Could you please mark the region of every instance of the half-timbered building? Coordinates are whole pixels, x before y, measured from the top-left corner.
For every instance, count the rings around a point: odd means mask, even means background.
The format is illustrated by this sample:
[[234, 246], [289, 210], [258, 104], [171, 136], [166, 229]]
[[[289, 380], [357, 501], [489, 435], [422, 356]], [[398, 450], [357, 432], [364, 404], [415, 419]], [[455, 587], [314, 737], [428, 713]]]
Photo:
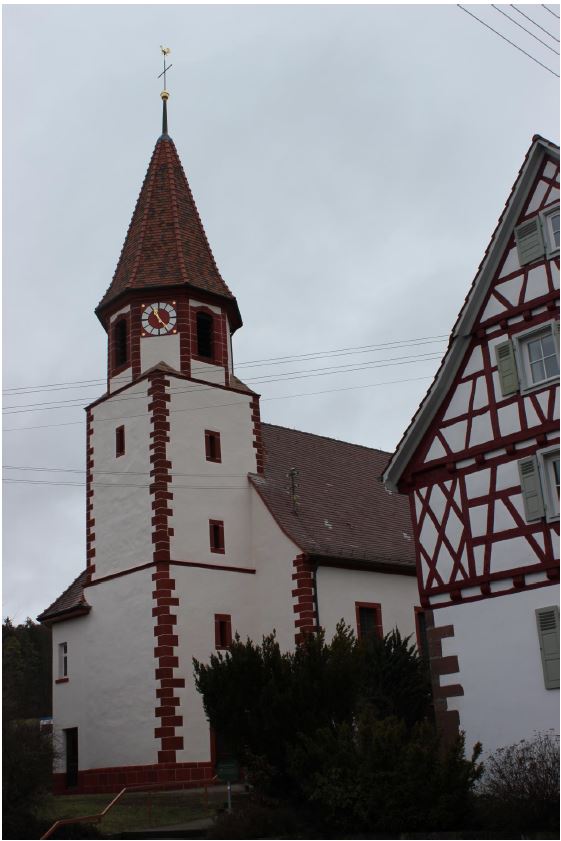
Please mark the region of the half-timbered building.
[[559, 147], [535, 135], [452, 332], [449, 345], [437, 375], [385, 471], [386, 488], [408, 495], [415, 539], [420, 603], [426, 610], [436, 715], [442, 731], [449, 735], [463, 728], [470, 743], [481, 740], [486, 751], [531, 736], [534, 730], [558, 729], [559, 695], [559, 386]]

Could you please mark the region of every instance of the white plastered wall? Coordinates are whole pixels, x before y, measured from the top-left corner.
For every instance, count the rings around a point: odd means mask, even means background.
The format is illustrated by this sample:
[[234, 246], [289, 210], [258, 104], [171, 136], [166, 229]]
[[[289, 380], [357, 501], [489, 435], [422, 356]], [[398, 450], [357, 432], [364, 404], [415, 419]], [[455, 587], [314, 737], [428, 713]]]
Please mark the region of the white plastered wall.
[[485, 753], [532, 736], [533, 731], [552, 728], [559, 734], [559, 690], [545, 690], [535, 614], [536, 608], [559, 605], [559, 587], [547, 586], [538, 589], [442, 608], [435, 611], [435, 625], [439, 627], [452, 624], [455, 636], [441, 640], [443, 657], [457, 655], [460, 673], [441, 677], [441, 685], [460, 683], [465, 695], [448, 699], [448, 708], [459, 710], [460, 728], [466, 732], [466, 753], [478, 741], [482, 742]]
[[53, 627], [53, 680], [58, 676], [58, 644], [65, 641], [68, 645], [68, 683], [54, 684], [53, 697], [55, 743], [60, 752], [55, 770], [64, 771], [65, 765], [63, 729], [78, 727], [79, 769], [155, 763], [157, 759], [157, 743], [154, 737], [156, 700], [154, 673], [155, 668], [151, 589], [151, 569], [86, 588], [85, 596], [92, 609], [89, 615], [57, 623]]
[[144, 372], [161, 362], [163, 362], [176, 370], [180, 370], [180, 338], [178, 334], [172, 335], [162, 336], [149, 336], [141, 337], [140, 342], [141, 364], [141, 371]]
[[[210, 387], [171, 377], [170, 423], [171, 427], [168, 454], [174, 476], [170, 488], [173, 493], [172, 511], [169, 524], [175, 530], [171, 542], [171, 559], [176, 560], [195, 560], [199, 562], [248, 566], [250, 554], [250, 490], [247, 474], [256, 470], [256, 451], [253, 445], [253, 423], [251, 419], [251, 400], [249, 396], [232, 391]], [[210, 552], [209, 537], [209, 519], [224, 521], [225, 554]], [[220, 433], [222, 463], [206, 461], [205, 429]]]
[[[150, 415], [148, 411], [147, 382], [141, 381], [128, 389], [101, 403], [93, 409], [93, 457], [95, 540], [95, 577], [103, 576], [151, 561], [153, 552], [151, 522], [152, 512], [149, 488], [150, 476]], [[125, 454], [119, 457], [115, 456], [115, 429], [121, 425], [125, 426]]]
[[275, 630], [281, 651], [294, 649], [295, 619], [291, 599], [293, 560], [302, 551], [283, 534], [256, 492], [251, 489], [252, 542], [245, 566], [255, 570], [255, 574], [172, 566], [172, 573], [180, 600], [177, 623], [179, 667], [176, 675], [186, 678], [186, 688], [176, 690], [180, 701], [179, 713], [184, 716], [184, 726], [176, 732], [184, 737], [184, 750], [178, 751], [177, 761], [208, 761], [210, 757], [209, 727], [204, 712], [201, 698], [195, 689], [192, 664], [192, 657], [207, 663], [215, 649], [214, 614], [226, 614], [232, 617], [232, 632], [259, 643], [263, 636]]
[[414, 607], [419, 605], [417, 581], [415, 576], [396, 575], [379, 572], [319, 566], [317, 573], [317, 580], [319, 619], [320, 625], [325, 629], [327, 639], [331, 638], [335, 632], [337, 623], [342, 619], [357, 633], [355, 602], [381, 603], [383, 629], [384, 634], [397, 627], [403, 637], [413, 635], [411, 642], [416, 644]]

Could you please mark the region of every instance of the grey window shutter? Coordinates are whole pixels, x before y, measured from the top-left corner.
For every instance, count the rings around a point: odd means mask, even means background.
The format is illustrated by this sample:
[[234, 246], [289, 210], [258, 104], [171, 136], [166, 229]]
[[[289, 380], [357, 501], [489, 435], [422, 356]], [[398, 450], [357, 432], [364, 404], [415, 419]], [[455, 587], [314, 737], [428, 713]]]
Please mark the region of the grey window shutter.
[[535, 456], [529, 456], [518, 461], [518, 466], [521, 484], [521, 489], [523, 500], [526, 520], [529, 522], [542, 518], [545, 514], [545, 510], [538, 468], [537, 460]]
[[535, 610], [543, 670], [545, 689], [552, 689], [559, 688], [560, 684], [559, 660], [560, 656], [559, 627], [559, 610], [556, 605]]
[[515, 228], [515, 237], [520, 265], [525, 265], [538, 259], [545, 254], [545, 246], [540, 221], [538, 215], [530, 220], [521, 224]]
[[500, 344], [495, 347], [495, 352], [502, 395], [507, 396], [517, 392], [519, 388], [519, 383], [513, 345], [511, 341], [507, 341]]

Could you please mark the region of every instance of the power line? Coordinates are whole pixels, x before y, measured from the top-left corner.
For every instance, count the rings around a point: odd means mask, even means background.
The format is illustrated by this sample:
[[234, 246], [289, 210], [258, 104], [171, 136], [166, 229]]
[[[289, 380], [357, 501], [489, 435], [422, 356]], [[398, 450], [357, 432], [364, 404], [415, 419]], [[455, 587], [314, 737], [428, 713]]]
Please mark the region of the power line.
[[510, 4], [512, 8], [541, 30], [558, 43], [559, 43], [559, 39], [535, 21], [528, 15], [521, 10], [513, 4]]
[[543, 8], [555, 17], [555, 18], [560, 19], [560, 16], [558, 15], [549, 8], [544, 4], [541, 4]]
[[[302, 397], [313, 396], [346, 391], [397, 384], [415, 382], [432, 378], [431, 374], [420, 377], [366, 384], [333, 389], [329, 389], [313, 392], [308, 392], [278, 396], [266, 398], [261, 398], [261, 402], [290, 399]], [[29, 431], [33, 430], [60, 427], [64, 427], [72, 425], [84, 425], [85, 421], [80, 421], [66, 422], [51, 424], [46, 424], [24, 427], [4, 428], [3, 432]], [[177, 412], [194, 411], [211, 408], [221, 408], [229, 406], [240, 406], [245, 407], [245, 404], [237, 402], [233, 403], [216, 404], [215, 406], [205, 406], [186, 409], [170, 410], [170, 415]], [[136, 415], [125, 416], [118, 418], [107, 418], [99, 420], [113, 423], [118, 420], [127, 420], [145, 417], [145, 413]]]
[[[72, 468], [24, 466], [3, 465], [2, 470], [9, 470], [27, 471], [38, 472], [52, 472], [69, 473], [86, 474], [87, 470], [83, 468], [76, 469]], [[151, 471], [104, 471], [96, 469], [93, 471], [98, 475], [137, 476], [149, 476]], [[168, 476], [184, 478], [188, 477], [201, 478], [214, 478], [208, 473], [201, 474], [193, 473], [169, 472]], [[247, 473], [225, 474], [220, 472], [220, 478], [239, 478], [247, 476]]]
[[559, 55], [559, 52], [552, 47], [537, 36], [509, 15], [503, 10], [497, 6], [493, 4], [491, 4], [495, 10], [503, 15], [517, 26], [536, 40], [546, 48], [554, 53], [554, 54]]
[[[380, 360], [375, 360], [359, 365], [353, 363], [323, 368], [284, 372], [278, 375], [263, 375], [259, 377], [248, 378], [248, 382], [255, 384], [269, 384], [290, 381], [297, 379], [309, 378], [356, 372], [375, 368], [390, 367], [421, 362], [434, 361], [441, 358], [441, 353], [431, 352], [414, 356], [393, 357]], [[82, 408], [82, 398], [76, 397], [68, 400], [8, 406], [3, 409], [4, 415], [23, 414], [27, 413], [74, 408]], [[214, 386], [209, 385], [186, 388], [170, 388], [167, 393], [175, 395], [203, 391], [213, 391]], [[118, 396], [111, 399], [112, 404], [133, 400], [146, 399], [146, 394], [138, 394]]]
[[488, 24], [483, 21], [471, 12], [459, 4], [457, 4], [459, 8], [475, 19], [484, 26], [489, 29], [512, 46], [516, 49], [521, 52], [543, 68], [553, 75], [559, 78], [559, 74], [556, 73], [548, 67], [511, 41]]
[[[354, 346], [287, 356], [250, 360], [236, 364], [235, 369], [246, 367], [257, 367], [264, 363], [275, 364], [283, 364], [292, 361], [332, 356], [347, 355], [354, 353], [363, 353], [393, 346], [402, 346], [406, 347], [441, 342], [448, 338], [448, 334], [441, 334], [436, 336], [429, 336], [407, 339], [399, 339], [388, 342], [361, 346]], [[27, 391], [31, 392], [46, 389], [60, 390], [82, 385], [88, 387], [106, 383], [107, 377], [95, 379], [68, 381], [31, 386], [15, 386], [3, 389], [4, 394]], [[118, 377], [112, 378], [117, 382], [121, 381], [126, 385], [128, 381], [127, 377]]]
[[[1, 481], [5, 484], [51, 485], [61, 486], [86, 487], [86, 482], [55, 481], [53, 480], [39, 480], [11, 478], [6, 478]], [[174, 490], [178, 489], [197, 490], [231, 490], [246, 489], [250, 486], [248, 484], [237, 486], [217, 486], [203, 485], [199, 486], [191, 485], [181, 485], [173, 483], [170, 487]], [[102, 482], [92, 481], [89, 486], [100, 486], [113, 487], [150, 489], [150, 483], [141, 484], [110, 482]]]

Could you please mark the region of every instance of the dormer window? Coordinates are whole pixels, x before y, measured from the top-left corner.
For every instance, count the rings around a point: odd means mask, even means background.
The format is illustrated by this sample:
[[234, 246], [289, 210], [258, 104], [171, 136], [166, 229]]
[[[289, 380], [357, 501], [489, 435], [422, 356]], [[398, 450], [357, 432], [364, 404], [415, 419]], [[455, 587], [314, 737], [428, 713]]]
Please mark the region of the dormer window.
[[114, 361], [115, 367], [119, 368], [123, 366], [128, 362], [129, 358], [128, 325], [128, 318], [121, 318], [116, 323], [113, 329], [114, 349]]
[[205, 312], [198, 312], [196, 316], [197, 342], [197, 355], [202, 358], [213, 359], [214, 329], [213, 317], [209, 314]]

